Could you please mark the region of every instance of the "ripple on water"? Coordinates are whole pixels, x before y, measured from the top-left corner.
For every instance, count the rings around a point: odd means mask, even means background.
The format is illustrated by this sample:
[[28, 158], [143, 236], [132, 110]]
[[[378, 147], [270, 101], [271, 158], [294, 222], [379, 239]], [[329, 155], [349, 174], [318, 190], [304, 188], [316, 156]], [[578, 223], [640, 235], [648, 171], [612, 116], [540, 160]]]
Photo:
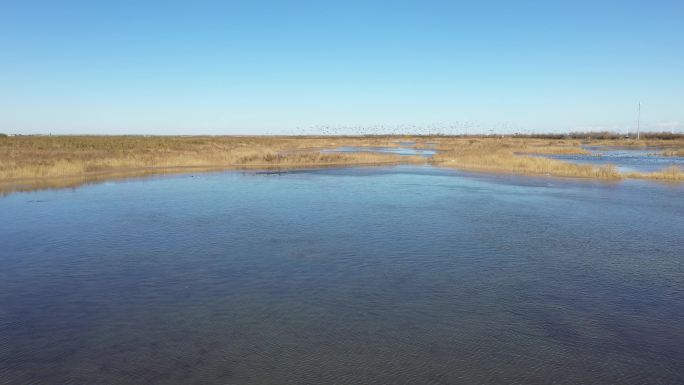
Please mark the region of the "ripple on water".
[[611, 185], [514, 177], [476, 176], [421, 167], [372, 169], [347, 169], [289, 173], [277, 178], [237, 173], [208, 174], [202, 178], [173, 177], [64, 191], [37, 192], [33, 198], [49, 202], [31, 205], [21, 193], [0, 199], [0, 263], [0, 384], [145, 384], [156, 383], [287, 384], [316, 383], [375, 384], [471, 384], [475, 383], [574, 384], [681, 384], [684, 374], [679, 358], [684, 356], [683, 272], [678, 248], [684, 228], [681, 189], [636, 182]]
[[602, 165], [611, 164], [616, 166], [620, 172], [649, 172], [658, 171], [673, 166], [678, 166], [684, 169], [684, 157], [670, 156], [666, 156], [662, 155], [662, 149], [641, 149], [606, 147], [593, 146], [585, 148], [591, 151], [591, 154], [569, 155], [544, 155], [547, 157], [568, 161], [581, 164], [589, 164]]

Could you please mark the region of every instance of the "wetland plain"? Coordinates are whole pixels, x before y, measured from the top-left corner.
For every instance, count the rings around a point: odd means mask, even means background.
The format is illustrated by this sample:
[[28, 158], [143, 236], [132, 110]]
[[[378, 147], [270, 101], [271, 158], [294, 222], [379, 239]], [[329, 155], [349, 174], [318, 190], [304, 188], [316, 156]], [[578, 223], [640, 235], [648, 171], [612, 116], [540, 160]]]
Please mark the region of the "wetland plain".
[[[672, 384], [684, 381], [684, 300], [684, 267], [681, 250], [684, 227], [684, 184], [631, 178], [623, 173], [652, 173], [652, 168], [624, 170], [618, 161], [609, 175], [594, 172], [621, 155], [603, 154], [593, 163], [582, 163], [597, 149], [582, 141], [526, 138], [246, 138], [40, 138], [21, 138], [23, 150], [4, 143], [2, 176], [47, 183], [7, 191], [0, 199], [0, 383], [177, 384], [286, 384], [319, 383], [374, 384], [471, 384], [475, 383], [576, 384]], [[558, 162], [582, 174], [576, 175], [547, 165]], [[78, 178], [69, 188], [49, 183]], [[515, 161], [520, 161], [507, 169], [500, 160]], [[90, 179], [82, 173], [99, 173], [100, 179]]]

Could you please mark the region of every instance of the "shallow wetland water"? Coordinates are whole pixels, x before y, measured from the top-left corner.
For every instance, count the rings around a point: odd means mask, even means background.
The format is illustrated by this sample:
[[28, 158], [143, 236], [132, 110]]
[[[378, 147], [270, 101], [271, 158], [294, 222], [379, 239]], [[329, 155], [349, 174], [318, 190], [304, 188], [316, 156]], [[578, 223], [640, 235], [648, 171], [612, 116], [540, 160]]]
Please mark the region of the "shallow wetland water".
[[650, 172], [659, 171], [668, 167], [677, 166], [684, 169], [684, 157], [662, 155], [663, 148], [634, 148], [618, 147], [596, 146], [586, 146], [585, 149], [591, 152], [590, 154], [574, 155], [550, 155], [549, 157], [574, 163], [598, 165], [602, 165], [611, 164], [616, 166], [619, 171], [624, 172]]
[[613, 183], [467, 173], [424, 166], [328, 169], [282, 173], [222, 172], [110, 182], [69, 189], [14, 193], [0, 199], [0, 384], [496, 384], [675, 384], [684, 382], [684, 186], [630, 180]]

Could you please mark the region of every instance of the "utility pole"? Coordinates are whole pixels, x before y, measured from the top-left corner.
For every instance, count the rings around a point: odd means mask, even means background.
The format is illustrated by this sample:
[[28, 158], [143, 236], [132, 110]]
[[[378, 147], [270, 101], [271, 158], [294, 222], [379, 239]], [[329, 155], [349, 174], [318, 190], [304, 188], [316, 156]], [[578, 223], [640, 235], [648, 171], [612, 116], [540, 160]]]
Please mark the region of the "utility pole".
[[637, 128], [637, 140], [641, 139], [640, 138], [640, 118], [641, 106], [641, 102], [639, 102], [638, 105], [638, 111]]

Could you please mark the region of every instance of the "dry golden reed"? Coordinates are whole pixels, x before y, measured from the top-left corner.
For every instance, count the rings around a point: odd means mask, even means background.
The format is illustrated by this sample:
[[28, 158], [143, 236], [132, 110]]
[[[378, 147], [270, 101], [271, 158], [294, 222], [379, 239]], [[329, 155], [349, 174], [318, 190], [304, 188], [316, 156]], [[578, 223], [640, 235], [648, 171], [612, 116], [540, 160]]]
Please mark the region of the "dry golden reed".
[[618, 179], [622, 177], [614, 166], [605, 166], [599, 167], [575, 164], [528, 154], [583, 154], [587, 151], [568, 143], [551, 143], [537, 140], [505, 139], [498, 140], [486, 139], [472, 140], [453, 140], [440, 143], [441, 152], [434, 157], [434, 162], [438, 165], [468, 170], [505, 173], [538, 174], [554, 176], [611, 179]]
[[663, 151], [662, 154], [665, 156], [671, 156], [684, 157], [684, 148], [680, 148], [682, 149], [671, 149]]
[[329, 138], [259, 137], [179, 137], [105, 136], [20, 136], [0, 138], [0, 180], [66, 177], [107, 172], [121, 172], [127, 170], [177, 168], [234, 168], [257, 167], [269, 168], [276, 167], [307, 167], [356, 164], [377, 164], [420, 161], [416, 158], [376, 153], [321, 153], [318, 149], [349, 145], [395, 146], [394, 138]]
[[144, 175], [173, 172], [191, 172], [209, 170], [257, 168], [264, 169], [325, 167], [352, 165], [371, 165], [426, 162], [426, 158], [367, 152], [349, 153], [333, 153], [320, 150], [344, 146], [399, 146], [401, 142], [415, 141], [414, 147], [438, 149], [438, 153], [429, 160], [433, 165], [483, 172], [533, 174], [563, 177], [573, 177], [607, 179], [638, 178], [680, 182], [684, 180], [681, 169], [672, 168], [652, 173], [621, 173], [613, 166], [599, 166], [576, 164], [539, 156], [545, 154], [588, 154], [582, 145], [644, 145], [665, 147], [668, 155], [679, 156], [684, 146], [681, 139], [666, 140], [650, 139], [643, 141], [607, 139], [576, 139], [468, 137], [420, 137], [400, 136], [340, 137], [178, 136], [0, 136], [0, 186], [27, 182], [44, 185], [120, 177], [127, 175]]
[[[434, 164], [442, 166], [476, 171], [504, 173], [535, 174], [563, 177], [594, 178], [612, 180], [627, 178], [633, 178], [680, 182], [684, 180], [681, 169], [675, 166], [660, 171], [649, 173], [620, 173], [614, 165], [599, 166], [576, 164], [553, 159], [529, 155], [554, 154], [588, 154], [580, 145], [595, 145], [599, 146], [632, 144], [636, 141], [594, 140], [561, 139], [557, 140], [522, 138], [446, 138], [437, 140], [440, 151], [433, 159]], [[678, 145], [682, 140], [662, 142], [655, 139], [648, 139], [646, 146], [671, 146]]]
[[626, 176], [630, 178], [643, 179], [648, 179], [666, 181], [679, 182], [684, 181], [684, 171], [680, 167], [676, 166], [671, 166], [662, 170], [649, 173], [630, 172]]

